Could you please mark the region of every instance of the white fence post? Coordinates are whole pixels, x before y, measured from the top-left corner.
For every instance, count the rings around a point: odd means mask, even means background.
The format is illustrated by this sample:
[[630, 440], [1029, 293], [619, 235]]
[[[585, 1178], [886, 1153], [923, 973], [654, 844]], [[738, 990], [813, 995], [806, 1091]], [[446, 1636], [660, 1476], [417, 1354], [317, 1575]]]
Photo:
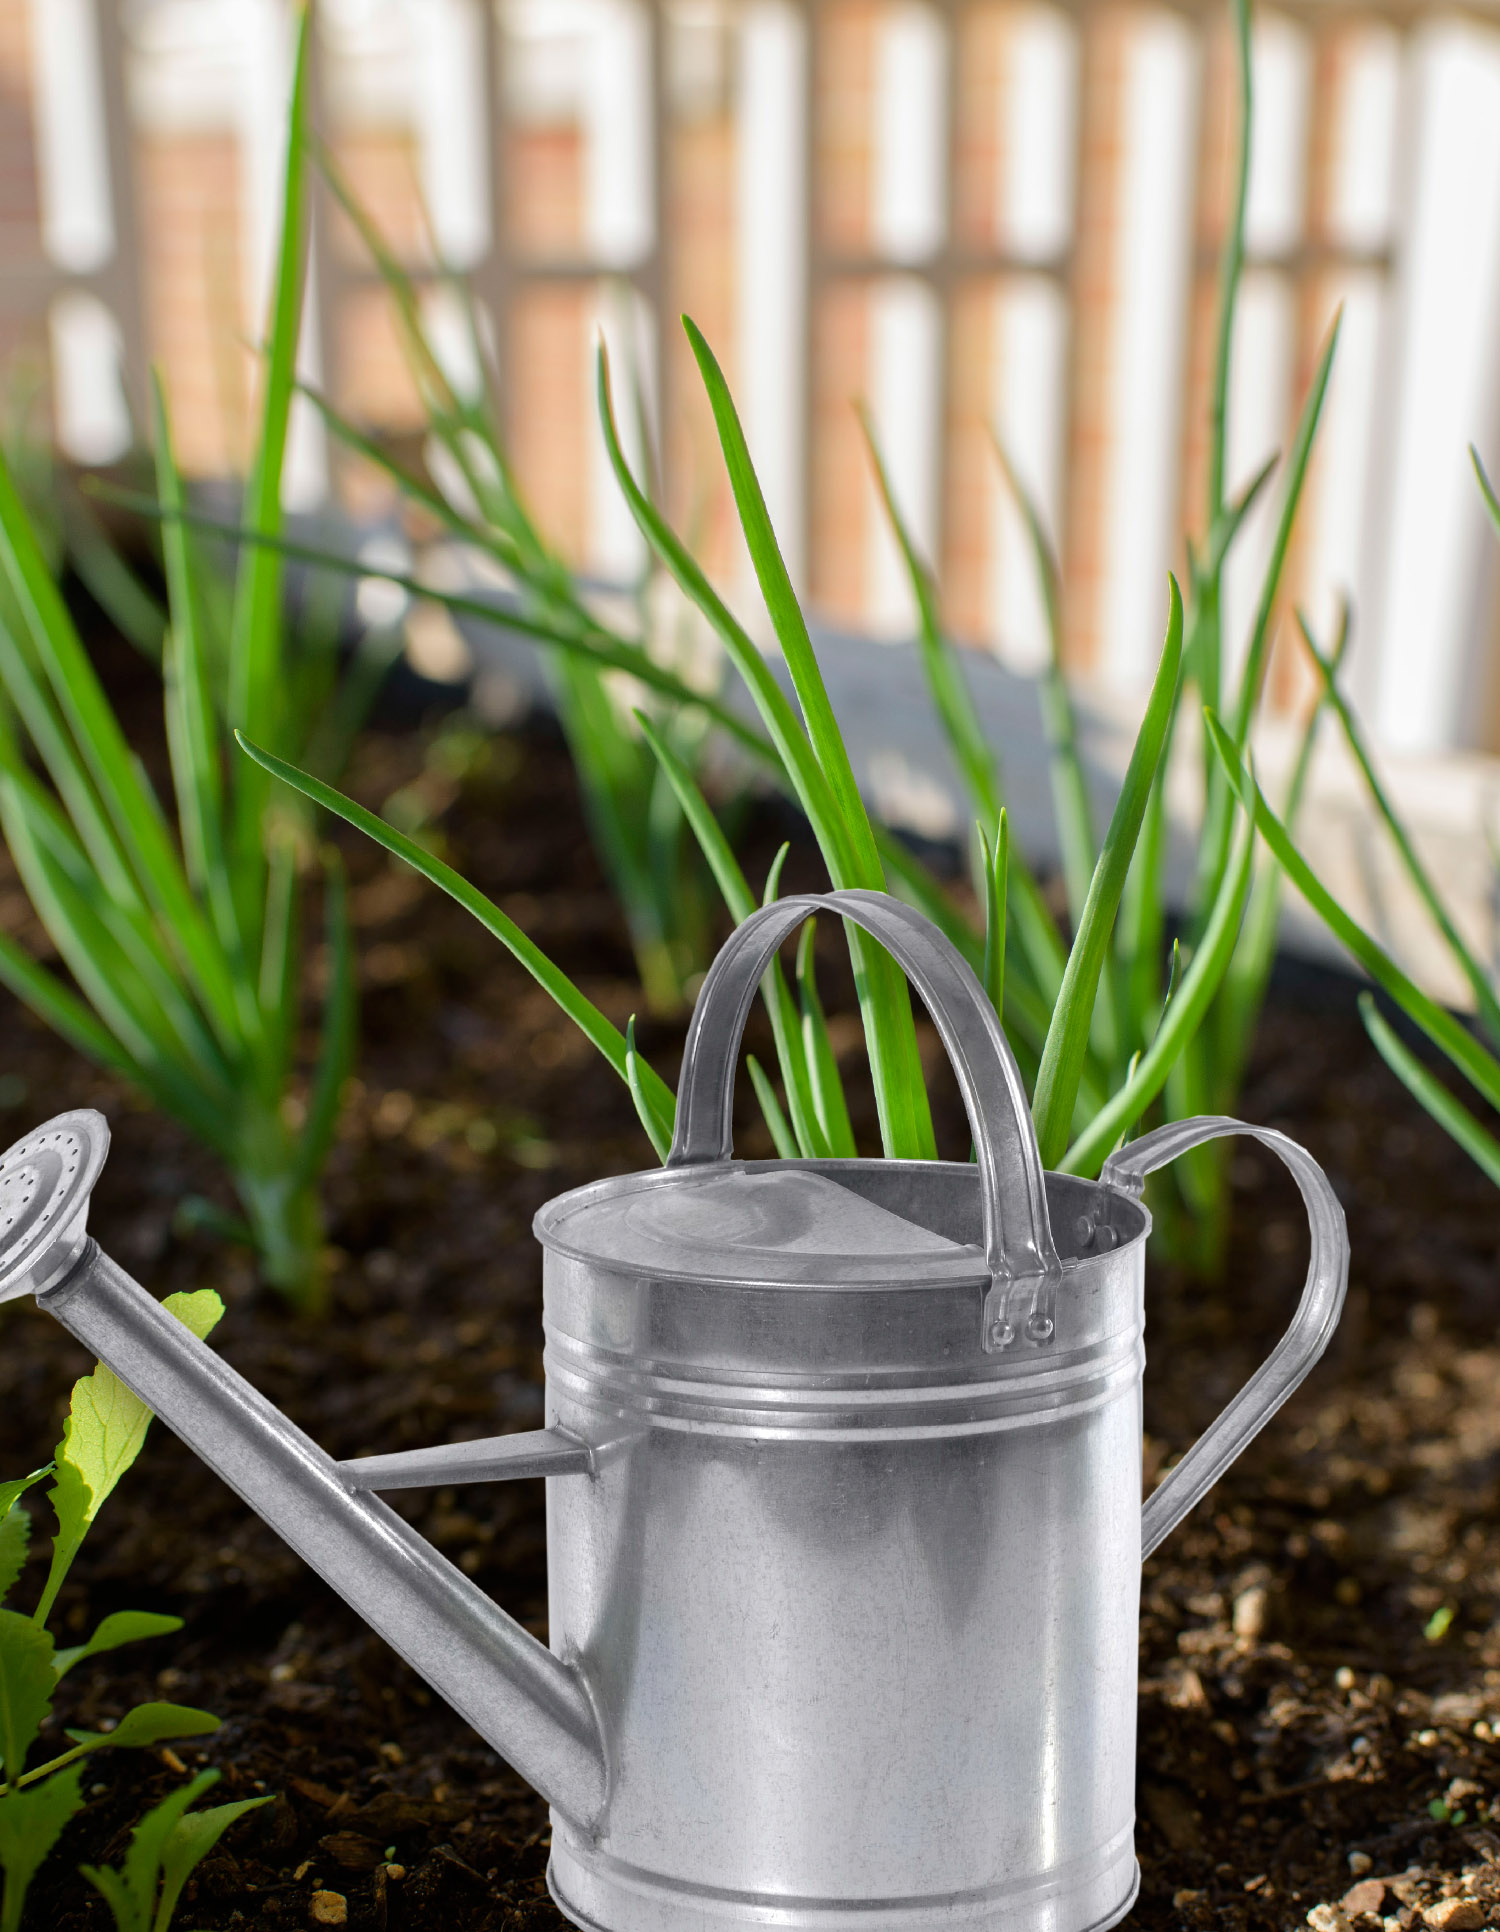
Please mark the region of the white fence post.
[[1471, 741], [1474, 670], [1471, 654], [1484, 541], [1491, 541], [1466, 450], [1489, 422], [1495, 390], [1500, 316], [1500, 32], [1449, 20], [1417, 30], [1418, 141], [1401, 272], [1401, 382], [1392, 455], [1387, 570], [1381, 627], [1374, 724], [1391, 748], [1421, 753]]
[[808, 171], [810, 167], [804, 106], [808, 77], [808, 23], [790, 0], [753, 0], [740, 17], [735, 171], [736, 237], [737, 386], [749, 444], [793, 583], [803, 586], [808, 568], [806, 480], [807, 446]]
[[1152, 12], [1135, 25], [1126, 68], [1121, 164], [1116, 193], [1117, 300], [1112, 332], [1112, 426], [1105, 492], [1105, 567], [1099, 671], [1106, 683], [1134, 694], [1149, 683], [1159, 652], [1167, 606], [1166, 575], [1176, 539], [1188, 289], [1192, 249], [1195, 111], [1200, 52], [1197, 32], [1178, 16]]

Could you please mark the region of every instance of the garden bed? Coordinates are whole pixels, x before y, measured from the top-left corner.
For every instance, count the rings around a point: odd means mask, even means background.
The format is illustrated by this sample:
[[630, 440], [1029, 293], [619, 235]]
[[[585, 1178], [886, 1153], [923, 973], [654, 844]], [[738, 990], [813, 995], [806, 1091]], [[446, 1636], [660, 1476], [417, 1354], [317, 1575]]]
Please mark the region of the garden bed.
[[[1305, 969], [1279, 973], [1242, 1109], [1304, 1142], [1328, 1170], [1348, 1212], [1354, 1259], [1348, 1310], [1328, 1357], [1291, 1405], [1145, 1569], [1139, 1788], [1142, 1926], [1290, 1927], [1366, 1874], [1390, 1880], [1378, 1910], [1403, 1920], [1467, 1882], [1483, 1898], [1500, 1840], [1500, 1623], [1499, 1196], [1416, 1107], [1367, 1046], [1347, 980]], [[100, 1106], [116, 1135], [91, 1222], [104, 1246], [154, 1291], [215, 1286], [230, 1304], [214, 1345], [337, 1457], [538, 1425], [542, 1408], [539, 1253], [529, 1230], [536, 1207], [565, 1188], [651, 1160], [624, 1089], [507, 954], [448, 901], [349, 837], [365, 1001], [359, 1083], [327, 1181], [335, 1306], [325, 1326], [301, 1324], [253, 1284], [246, 1257], [172, 1230], [176, 1202], [195, 1191], [230, 1205], [214, 1166], [185, 1135], [87, 1067], [0, 994], [0, 1144], [67, 1106]], [[199, 1762], [223, 1770], [220, 1798], [278, 1793], [200, 1867], [180, 1923], [209, 1929], [312, 1924], [315, 1893], [339, 1895], [351, 1927], [496, 1932], [563, 1925], [544, 1888], [548, 1828], [543, 1804], [222, 1486], [160, 1428], [77, 1563], [62, 1603], [70, 1631], [126, 1605], [181, 1614], [185, 1632], [65, 1680], [61, 1721], [97, 1727], [144, 1696], [202, 1705], [226, 1719], [219, 1733], [172, 1750], [95, 1759], [98, 1795], [31, 1888], [27, 1932], [108, 1926], [107, 1908], [75, 1874], [79, 1860], [116, 1859], [141, 1809]], [[351, 782], [371, 802], [415, 780], [441, 817], [449, 852], [622, 1026], [635, 1004], [625, 933], [589, 850], [565, 753], [543, 728], [497, 740], [460, 787], [423, 764], [423, 740], [405, 732], [366, 738]], [[1227, 1279], [1209, 1290], [1153, 1264], [1149, 1302], [1148, 1469], [1178, 1454], [1247, 1377], [1290, 1315], [1306, 1264], [1301, 1205], [1278, 1163], [1246, 1142], [1234, 1150], [1234, 1233]], [[400, 1503], [437, 1545], [539, 1635], [546, 1617], [542, 1485], [527, 1483], [414, 1493]], [[20, 1473], [50, 1450], [83, 1352], [28, 1302], [0, 1311], [0, 1473]], [[749, 825], [747, 872], [758, 879], [790, 826], [766, 806]], [[967, 1140], [954, 1088], [937, 1080], [940, 1143], [960, 1154]], [[682, 1026], [644, 1019], [641, 1043], [670, 1077]], [[821, 883], [815, 850], [797, 839], [786, 886]], [[16, 928], [26, 915], [11, 874], [0, 870], [0, 920]], [[856, 1129], [869, 1141], [874, 1107], [854, 1082]], [[825, 992], [848, 1014], [831, 947]], [[770, 1153], [747, 1118], [741, 1151]]]

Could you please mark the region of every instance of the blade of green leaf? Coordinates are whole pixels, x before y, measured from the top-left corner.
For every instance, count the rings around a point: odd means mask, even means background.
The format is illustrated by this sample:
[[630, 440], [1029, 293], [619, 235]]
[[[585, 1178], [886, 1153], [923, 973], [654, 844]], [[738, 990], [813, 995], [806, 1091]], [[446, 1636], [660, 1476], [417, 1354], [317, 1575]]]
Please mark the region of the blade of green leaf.
[[104, 1068], [133, 1077], [134, 1064], [112, 1036], [78, 998], [7, 935], [0, 932], [0, 983], [66, 1042]]
[[[645, 738], [672, 787], [733, 919], [739, 925], [756, 909], [755, 900], [717, 820], [691, 774], [644, 712], [634, 713]], [[770, 1020], [799, 1150], [805, 1157], [827, 1157], [818, 1126], [810, 1081], [793, 1004], [779, 961], [773, 960], [762, 981], [762, 993]]]
[[1264, 676], [1273, 614], [1326, 394], [1339, 337], [1342, 315], [1340, 310], [1328, 330], [1293, 438], [1281, 511], [1264, 574], [1233, 716], [1235, 744], [1245, 746]]
[[[776, 749], [746, 720], [711, 694], [694, 689], [640, 646], [597, 626], [581, 634], [474, 595], [446, 590], [394, 569], [372, 568], [369, 562], [277, 536], [256, 533], [187, 510], [178, 519], [188, 528], [274, 550], [282, 557], [363, 579], [372, 578], [391, 583], [416, 598], [426, 599], [459, 616], [473, 618], [594, 662], [601, 667], [624, 671], [679, 704], [703, 713], [762, 763], [781, 776]], [[106, 495], [148, 516], [163, 516], [154, 500], [111, 489]], [[772, 689], [785, 707], [785, 696], [766, 671]], [[745, 648], [754, 649], [746, 635]]]
[[1216, 717], [1208, 713], [1207, 722], [1211, 738], [1236, 791], [1288, 877], [1354, 958], [1445, 1054], [1492, 1106], [1500, 1107], [1500, 1066], [1452, 1014], [1423, 993], [1370, 935], [1351, 918], [1316, 877], [1269, 806], [1252, 775], [1245, 770], [1233, 742]]
[[182, 516], [187, 499], [173, 449], [169, 415], [159, 378], [153, 374], [152, 392], [158, 494], [162, 510], [162, 545], [172, 622], [163, 647], [167, 726], [184, 856], [190, 880], [207, 903], [219, 943], [231, 963], [238, 1031], [242, 1035], [253, 1034], [257, 1022], [243, 968], [243, 943], [230, 884], [224, 832], [224, 789], [217, 721], [209, 680], [202, 603], [194, 551]]
[[322, 1170], [336, 1134], [346, 1085], [352, 1072], [358, 1045], [358, 980], [345, 870], [336, 850], [326, 853], [325, 928], [328, 970], [318, 1058], [298, 1150], [297, 1177], [309, 1185]]
[[[267, 771], [356, 828], [443, 890], [500, 940], [600, 1052], [628, 1087], [625, 1037], [497, 906], [454, 871], [412, 840], [333, 788], [235, 733], [243, 750]], [[656, 1073], [638, 1056], [639, 1080], [657, 1125], [669, 1142], [676, 1098]]]
[[628, 1021], [625, 1039], [625, 1078], [636, 1112], [660, 1161], [664, 1163], [670, 1150], [671, 1139], [653, 1106], [642, 1077], [642, 1062], [635, 1046], [635, 1015], [631, 1014]]
[[1372, 994], [1363, 992], [1359, 1000], [1361, 1018], [1378, 1053], [1412, 1095], [1465, 1153], [1476, 1163], [1492, 1183], [1500, 1187], [1500, 1142], [1479, 1121], [1421, 1062], [1380, 1013]]
[[1486, 971], [1460, 935], [1445, 904], [1379, 778], [1368, 745], [1338, 684], [1337, 665], [1321, 652], [1312, 637], [1302, 612], [1296, 613], [1301, 639], [1319, 674], [1323, 696], [1335, 712], [1347, 743], [1359, 767], [1371, 796], [1411, 880], [1472, 991], [1481, 1020], [1492, 1041], [1500, 1043], [1500, 1005]]
[[804, 924], [799, 939], [796, 968], [802, 1024], [802, 1040], [816, 1116], [830, 1157], [855, 1158], [857, 1150], [837, 1062], [832, 1048], [816, 982], [814, 950], [817, 920], [811, 919]]
[[1469, 451], [1484, 502], [1497, 531], [1500, 532], [1500, 498], [1497, 494], [1476, 447], [1470, 444]]
[[1133, 1072], [1072, 1143], [1059, 1166], [1060, 1171], [1095, 1175], [1113, 1147], [1138, 1121], [1161, 1090], [1188, 1043], [1196, 1033], [1227, 968], [1239, 932], [1252, 875], [1254, 836], [1248, 821], [1243, 824], [1202, 937], [1148, 1047], [1136, 1061]]
[[997, 1015], [1003, 1015], [1004, 1001], [1006, 934], [1006, 893], [1010, 843], [1007, 811], [1003, 807], [999, 814], [993, 846], [980, 826], [979, 833], [984, 856], [985, 932], [982, 983]]
[[1044, 1047], [1033, 1107], [1043, 1165], [1054, 1166], [1066, 1149], [1092, 1025], [1093, 1008], [1114, 921], [1176, 701], [1182, 641], [1182, 602], [1175, 579], [1169, 579], [1169, 618], [1160, 664], [1095, 872]]
[[747, 1058], [747, 1065], [756, 1095], [779, 1158], [786, 1159], [797, 1159], [800, 1151], [769, 1079], [756, 1057], [751, 1053]]
[[[852, 875], [839, 883], [883, 891], [885, 882], [872, 830], [799, 605], [787, 572], [727, 384], [706, 339], [688, 317], [682, 319], [709, 399], [741, 525], [764, 601], [796, 691], [813, 754], [831, 793]], [[895, 1158], [934, 1158], [936, 1149], [907, 987], [893, 961], [852, 922], [845, 923], [866, 1030], [870, 1066], [886, 1155]]]
[[884, 509], [902, 555], [918, 616], [918, 638], [925, 675], [951, 753], [984, 825], [993, 826], [1000, 810], [1001, 797], [998, 761], [979, 727], [972, 698], [955, 653], [942, 628], [936, 587], [930, 566], [918, 550], [896, 500], [868, 411], [861, 403], [856, 409]]
[[8, 776], [0, 777], [0, 822], [13, 859], [37, 914], [84, 994], [114, 1036], [133, 1077], [216, 1146], [220, 1131], [197, 1083], [198, 1064], [182, 1060], [175, 1030], [87, 896], [74, 884], [38, 835], [37, 801]]
[[[7, 467], [0, 458], [0, 558], [22, 612], [34, 663], [28, 666], [20, 641], [0, 625], [0, 674], [111, 897], [124, 908], [148, 902], [160, 920], [164, 937], [194, 975], [199, 992], [225, 1026], [233, 1026], [233, 990], [227, 967], [173, 849], [160, 808], [131, 751], [41, 553]], [[52, 692], [49, 700], [34, 675], [38, 666]]]
[[1097, 859], [1087, 784], [1078, 750], [1076, 719], [1063, 667], [1060, 573], [1056, 554], [1037, 503], [1021, 477], [997, 431], [991, 430], [991, 445], [1026, 528], [1046, 617], [1048, 654], [1038, 685], [1063, 873], [1075, 933], [1080, 926]]
[[1229, 381], [1235, 317], [1244, 263], [1253, 117], [1253, 75], [1249, 0], [1230, 0], [1239, 90], [1236, 156], [1228, 228], [1220, 261], [1213, 379], [1210, 392], [1207, 485], [1210, 528], [1224, 504]]
[[[1253, 1034], [1269, 983], [1280, 926], [1282, 876], [1279, 866], [1267, 859], [1254, 883], [1243, 929], [1227, 972], [1212, 1025], [1214, 1066], [1209, 1111], [1225, 1111], [1232, 1105], [1248, 1061]], [[1319, 695], [1306, 721], [1283, 804], [1283, 817], [1290, 831], [1294, 829], [1310, 772], [1319, 726], [1327, 702], [1326, 695]], [[1335, 674], [1345, 655], [1350, 635], [1350, 607], [1345, 600], [1331, 661]]]
[[[306, 137], [310, 10], [304, 7], [299, 14], [283, 168], [278, 249], [272, 290], [259, 428], [242, 521], [260, 536], [278, 534], [282, 523], [281, 495], [302, 310], [303, 264], [307, 230]], [[279, 704], [282, 616], [282, 570], [278, 554], [262, 544], [246, 551], [238, 575], [231, 638], [228, 715], [233, 726], [263, 738], [274, 738]]]

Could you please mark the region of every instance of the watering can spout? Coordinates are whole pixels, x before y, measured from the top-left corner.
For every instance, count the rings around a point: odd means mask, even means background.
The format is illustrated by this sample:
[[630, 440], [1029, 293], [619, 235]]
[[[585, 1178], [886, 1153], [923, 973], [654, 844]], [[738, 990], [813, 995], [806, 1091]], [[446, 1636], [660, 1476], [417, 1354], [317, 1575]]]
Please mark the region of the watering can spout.
[[580, 1670], [549, 1651], [372, 1492], [376, 1489], [530, 1474], [587, 1474], [593, 1460], [586, 1444], [558, 1429], [346, 1464], [335, 1461], [119, 1268], [86, 1233], [87, 1202], [109, 1143], [104, 1117], [88, 1111], [60, 1116], [0, 1157], [0, 1301], [28, 1293], [144, 1401], [505, 1758], [567, 1818], [587, 1831], [602, 1811], [606, 1785], [605, 1756], [593, 1705]]

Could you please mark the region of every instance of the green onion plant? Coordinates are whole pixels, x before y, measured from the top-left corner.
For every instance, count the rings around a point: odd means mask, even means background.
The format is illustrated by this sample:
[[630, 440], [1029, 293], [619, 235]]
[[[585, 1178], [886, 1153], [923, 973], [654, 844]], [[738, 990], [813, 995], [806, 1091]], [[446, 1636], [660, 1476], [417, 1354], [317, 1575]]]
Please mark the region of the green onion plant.
[[[633, 619], [618, 613], [619, 599], [594, 596], [540, 532], [520, 490], [503, 439], [488, 345], [470, 292], [458, 276], [441, 271], [436, 285], [467, 323], [464, 373], [457, 372], [438, 346], [415, 283], [326, 150], [319, 150], [324, 177], [365, 247], [385, 289], [427, 423], [427, 477], [413, 473], [316, 390], [307, 391], [335, 439], [395, 482], [405, 499], [505, 583], [519, 610], [500, 621], [552, 647], [545, 654], [558, 717], [569, 745], [594, 846], [626, 919], [646, 1005], [657, 1014], [680, 1011], [693, 978], [705, 965], [710, 923], [709, 884], [676, 796], [646, 743], [634, 712], [644, 705], [678, 756], [696, 771], [707, 745], [707, 721], [697, 706], [684, 707], [670, 695], [694, 656], [687, 628], [662, 618], [658, 571], [649, 564], [629, 593]], [[649, 478], [654, 475], [649, 426], [636, 382], [633, 412]], [[642, 657], [660, 664], [672, 679], [666, 699], [637, 674]], [[452, 600], [461, 614], [475, 615], [463, 600]], [[495, 622], [495, 607], [479, 605], [485, 617]]]
[[[169, 618], [161, 646], [175, 828], [113, 713], [7, 463], [0, 465], [0, 826], [36, 913], [71, 977], [71, 985], [9, 936], [0, 934], [0, 980], [72, 1045], [128, 1079], [223, 1158], [245, 1217], [220, 1223], [255, 1245], [264, 1278], [301, 1307], [316, 1307], [322, 1292], [321, 1172], [331, 1145], [356, 1039], [356, 985], [342, 875], [329, 856], [324, 907], [328, 973], [317, 1064], [306, 1099], [295, 1090], [306, 949], [299, 900], [314, 848], [310, 816], [228, 746], [233, 727], [322, 768], [335, 763], [372, 685], [368, 660], [339, 682], [334, 631], [310, 625], [294, 650], [284, 609], [284, 560], [269, 541], [244, 543], [230, 592], [183, 514], [185, 496], [159, 386], [153, 424]], [[282, 528], [281, 489], [301, 308], [307, 215], [305, 22], [292, 99], [278, 272], [272, 302], [259, 447], [247, 487], [244, 521], [251, 536], [273, 540]]]
[[[610, 630], [585, 611], [532, 596], [522, 625], [574, 673], [630, 673], [652, 695], [639, 729], [736, 922], [776, 889], [780, 863], [756, 892], [670, 726], [719, 727], [804, 811], [833, 885], [897, 891], [932, 917], [983, 975], [1031, 1085], [1038, 1138], [1046, 1164], [1091, 1174], [1149, 1112], [1178, 1115], [1231, 1109], [1268, 978], [1278, 924], [1280, 875], [1273, 861], [1255, 871], [1253, 831], [1223, 764], [1204, 742], [1204, 809], [1190, 891], [1175, 941], [1167, 943], [1165, 770], [1187, 696], [1226, 715], [1229, 743], [1243, 750], [1261, 698], [1285, 565], [1334, 353], [1336, 325], [1323, 347], [1283, 471], [1278, 518], [1241, 671], [1231, 680], [1221, 613], [1225, 563], [1276, 463], [1231, 499], [1226, 487], [1225, 428], [1231, 349], [1242, 274], [1251, 110], [1248, 0], [1232, 0], [1242, 108], [1235, 195], [1221, 264], [1203, 532], [1187, 543], [1186, 597], [1170, 583], [1162, 655], [1117, 802], [1102, 836], [1093, 823], [1065, 663], [1057, 557], [1041, 516], [997, 442], [996, 457], [1028, 529], [1049, 620], [1050, 660], [1040, 684], [1068, 908], [1065, 928], [1009, 833], [1000, 763], [978, 726], [961, 659], [943, 625], [938, 585], [905, 524], [867, 423], [876, 479], [911, 581], [926, 681], [973, 811], [977, 916], [866, 810], [723, 374], [702, 332], [686, 321], [761, 596], [794, 689], [790, 698], [624, 452], [604, 350], [598, 360], [599, 415], [613, 474], [658, 566], [712, 631], [758, 714], [759, 730], [715, 693], [694, 688], [641, 641]], [[777, 1067], [749, 1070], [775, 1145], [785, 1157], [853, 1154], [848, 1109], [814, 981], [812, 943], [802, 938], [792, 987], [779, 964], [765, 978]], [[670, 1140], [674, 1097], [636, 1048], [633, 1026], [623, 1035], [477, 890], [395, 830], [261, 744], [246, 742], [252, 757], [314, 801], [341, 814], [451, 893], [518, 956], [626, 1080], [658, 1154]], [[894, 964], [865, 934], [847, 932], [884, 1150], [889, 1157], [933, 1157], [933, 1130], [907, 992]], [[1209, 1150], [1159, 1204], [1160, 1225], [1190, 1261], [1213, 1268], [1225, 1240], [1225, 1169]], [[473, 521], [410, 478], [404, 485], [464, 541], [476, 541]], [[1317, 712], [1312, 714], [1283, 811], [1294, 816], [1305, 778]], [[468, 484], [476, 502], [500, 465], [492, 452]], [[432, 591], [456, 611], [486, 614], [476, 599]], [[449, 436], [457, 459], [468, 423], [459, 415]], [[324, 411], [347, 441], [358, 435]], [[409, 297], [388, 273], [398, 305]]]

